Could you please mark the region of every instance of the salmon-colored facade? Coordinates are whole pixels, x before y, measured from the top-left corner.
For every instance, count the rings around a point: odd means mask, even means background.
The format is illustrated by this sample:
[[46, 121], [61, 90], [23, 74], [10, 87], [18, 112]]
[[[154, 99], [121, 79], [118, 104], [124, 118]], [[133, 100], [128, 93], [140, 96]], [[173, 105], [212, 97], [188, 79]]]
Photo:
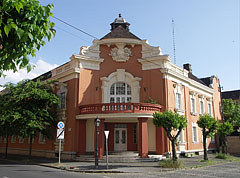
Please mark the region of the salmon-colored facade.
[[[111, 25], [112, 27], [111, 32], [99, 40], [94, 40], [92, 46], [88, 47], [81, 47], [79, 54], [72, 55], [71, 60], [65, 64], [47, 73], [48, 75], [47, 80], [55, 79], [59, 81], [59, 86], [57, 89], [57, 94], [60, 98], [61, 102], [58, 112], [58, 119], [65, 123], [65, 136], [62, 146], [63, 151], [62, 154], [65, 159], [72, 159], [79, 155], [94, 154], [96, 149], [96, 129], [95, 122], [96, 118], [100, 119], [98, 139], [98, 149], [100, 158], [104, 155], [105, 147], [105, 143], [104, 130], [109, 130], [108, 144], [110, 152], [127, 151], [134, 151], [139, 152], [140, 157], [148, 157], [149, 154], [158, 154], [163, 155], [171, 152], [171, 148], [170, 143], [162, 128], [156, 128], [152, 123], [153, 118], [152, 114], [156, 111], [164, 111], [167, 109], [177, 112], [187, 118], [188, 122], [187, 128], [181, 133], [177, 147], [178, 153], [203, 152], [201, 131], [196, 123], [202, 113], [208, 113], [217, 119], [221, 120], [220, 108], [221, 104], [218, 77], [214, 76], [208, 78], [200, 79], [193, 75], [190, 63], [181, 68], [171, 63], [169, 55], [163, 55], [160, 47], [153, 47], [148, 44], [146, 40], [142, 40], [134, 35], [129, 30], [129, 24], [120, 15]], [[33, 154], [52, 157], [58, 152], [58, 140], [46, 140], [39, 145], [39, 138], [35, 138], [33, 146]], [[28, 147], [28, 141], [21, 143], [17, 140], [12, 144], [10, 139], [9, 152], [26, 154]], [[208, 149], [212, 150], [216, 149], [216, 141], [208, 139]], [[4, 149], [4, 139], [0, 139], [1, 153]], [[147, 102], [150, 98], [159, 104], [151, 104]]]

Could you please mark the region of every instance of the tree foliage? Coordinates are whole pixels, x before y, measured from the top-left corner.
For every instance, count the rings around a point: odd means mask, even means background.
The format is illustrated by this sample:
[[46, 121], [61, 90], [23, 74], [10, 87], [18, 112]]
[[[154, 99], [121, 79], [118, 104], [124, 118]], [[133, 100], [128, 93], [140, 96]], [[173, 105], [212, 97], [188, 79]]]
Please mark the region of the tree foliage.
[[206, 141], [207, 137], [213, 137], [213, 134], [216, 132], [217, 128], [218, 121], [214, 118], [207, 114], [203, 114], [205, 115], [200, 116], [199, 120], [197, 122], [198, 126], [202, 129], [203, 139], [204, 155], [204, 160], [208, 160], [207, 156], [207, 152]]
[[[53, 81], [47, 82], [42, 82], [38, 79], [36, 82], [29, 80], [25, 80], [20, 82], [16, 85], [10, 84], [5, 85], [4, 93], [0, 97], [2, 99], [4, 99], [6, 106], [1, 108], [0, 111], [4, 113], [3, 110], [7, 108], [9, 114], [4, 114], [6, 115], [1, 116], [1, 120], [0, 129], [7, 128], [9, 124], [13, 124], [17, 123], [17, 127], [14, 128], [19, 128], [18, 133], [14, 132], [14, 135], [18, 135], [24, 137], [22, 138], [30, 137], [30, 142], [29, 157], [31, 157], [31, 148], [32, 144], [31, 140], [40, 132], [47, 136], [50, 136], [48, 131], [51, 127], [56, 125], [56, 117], [54, 117], [54, 109], [53, 107], [57, 105], [59, 101], [58, 97], [54, 94], [53, 85], [52, 87]], [[8, 123], [8, 125], [5, 124]]]
[[229, 122], [234, 126], [240, 126], [240, 105], [239, 105], [231, 99], [222, 99], [222, 106], [224, 118], [224, 121], [228, 121]]
[[222, 153], [227, 153], [227, 147], [226, 136], [230, 134], [234, 131], [233, 126], [229, 121], [227, 121], [223, 123], [219, 123], [218, 127], [217, 132], [219, 136], [220, 142], [220, 144], [222, 148], [221, 151], [222, 149]]
[[31, 66], [29, 63], [28, 55], [35, 56], [36, 50], [39, 50], [41, 46], [45, 45], [44, 39], [50, 40], [55, 34], [55, 30], [52, 30], [54, 23], [50, 22], [50, 16], [52, 16], [53, 3], [46, 6], [41, 6], [37, 0], [1, 0], [0, 3], [0, 77], [3, 73], [3, 71], [10, 70], [16, 71], [26, 67], [29, 72], [31, 70]]
[[187, 121], [185, 117], [171, 111], [167, 110], [164, 112], [155, 112], [153, 115], [153, 122], [156, 127], [163, 127], [168, 137], [172, 144], [172, 150], [173, 160], [175, 160], [177, 159], [176, 152], [176, 142], [177, 138], [180, 134], [183, 129], [186, 128], [187, 124]]

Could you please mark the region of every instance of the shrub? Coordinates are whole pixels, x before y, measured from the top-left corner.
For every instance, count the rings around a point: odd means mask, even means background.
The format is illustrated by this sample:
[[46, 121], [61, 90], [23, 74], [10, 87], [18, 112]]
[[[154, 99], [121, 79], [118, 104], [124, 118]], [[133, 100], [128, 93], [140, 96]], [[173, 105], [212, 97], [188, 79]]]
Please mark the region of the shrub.
[[218, 153], [217, 155], [216, 153], [216, 158], [221, 159], [227, 159], [228, 155], [227, 157], [227, 154], [222, 153]]
[[172, 168], [176, 169], [180, 168], [184, 168], [184, 165], [182, 161], [178, 160], [166, 159], [168, 160], [163, 160], [159, 162], [160, 167], [165, 168]]

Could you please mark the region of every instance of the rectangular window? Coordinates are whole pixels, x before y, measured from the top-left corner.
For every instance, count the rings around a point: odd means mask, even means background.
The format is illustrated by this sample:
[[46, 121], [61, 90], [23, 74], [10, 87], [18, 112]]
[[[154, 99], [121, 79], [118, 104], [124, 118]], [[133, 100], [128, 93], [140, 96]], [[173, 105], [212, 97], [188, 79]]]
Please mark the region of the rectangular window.
[[178, 137], [179, 138], [177, 138], [180, 143], [184, 143], [184, 130], [182, 130]]
[[180, 109], [181, 107], [181, 94], [180, 93], [176, 93], [176, 98], [175, 96], [176, 104], [176, 109]]
[[16, 136], [14, 134], [11, 138], [11, 143], [15, 143], [16, 141]]
[[115, 85], [112, 85], [110, 89], [110, 95], [114, 95], [115, 91], [114, 93], [115, 89]]
[[203, 115], [204, 113], [204, 105], [203, 101], [200, 101], [200, 114]]
[[[29, 135], [28, 142], [29, 144], [30, 142], [30, 137]], [[34, 143], [34, 138], [32, 138], [32, 143]]]
[[196, 107], [195, 102], [195, 98], [191, 98], [191, 111], [192, 113], [196, 113]]
[[39, 143], [45, 143], [45, 136], [41, 133], [39, 133]]
[[198, 137], [197, 130], [197, 126], [195, 125], [193, 125], [192, 130], [193, 134], [192, 132], [193, 138], [193, 142], [196, 143], [198, 142]]
[[211, 141], [209, 142], [214, 143], [215, 143], [215, 136], [213, 136], [212, 138], [211, 136]]
[[116, 83], [116, 95], [125, 95], [125, 83]]
[[114, 97], [110, 97], [110, 103], [114, 103], [115, 99], [114, 101]]
[[122, 130], [122, 144], [125, 144], [126, 142], [126, 130]]
[[24, 143], [24, 138], [20, 136], [17, 138], [19, 139], [19, 143]]
[[133, 128], [133, 144], [137, 144], [137, 124], [135, 124]]
[[62, 109], [65, 108], [66, 103], [65, 96], [66, 98], [65, 93], [66, 92], [62, 92], [62, 94], [61, 92], [59, 98], [60, 102], [60, 106], [58, 106]]
[[208, 113], [211, 117], [212, 115], [212, 104], [210, 103], [208, 103]]
[[115, 143], [118, 144], [119, 144], [119, 130], [116, 130], [115, 135], [116, 133], [115, 140], [116, 138]]
[[131, 88], [128, 84], [127, 87], [127, 95], [131, 95]]

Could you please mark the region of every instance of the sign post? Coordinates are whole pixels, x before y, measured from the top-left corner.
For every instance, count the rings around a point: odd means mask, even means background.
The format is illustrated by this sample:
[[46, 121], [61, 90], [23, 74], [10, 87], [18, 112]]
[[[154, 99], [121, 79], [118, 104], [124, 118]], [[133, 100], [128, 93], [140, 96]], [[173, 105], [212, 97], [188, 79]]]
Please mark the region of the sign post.
[[61, 158], [60, 160], [61, 154], [61, 140], [64, 139], [64, 126], [65, 126], [63, 122], [61, 120], [59, 123], [58, 121], [57, 128], [58, 126], [57, 133], [57, 137], [59, 140], [59, 165], [60, 163], [60, 162]]
[[104, 133], [106, 137], [106, 158], [107, 170], [108, 168], [108, 139], [109, 131], [104, 131]]

